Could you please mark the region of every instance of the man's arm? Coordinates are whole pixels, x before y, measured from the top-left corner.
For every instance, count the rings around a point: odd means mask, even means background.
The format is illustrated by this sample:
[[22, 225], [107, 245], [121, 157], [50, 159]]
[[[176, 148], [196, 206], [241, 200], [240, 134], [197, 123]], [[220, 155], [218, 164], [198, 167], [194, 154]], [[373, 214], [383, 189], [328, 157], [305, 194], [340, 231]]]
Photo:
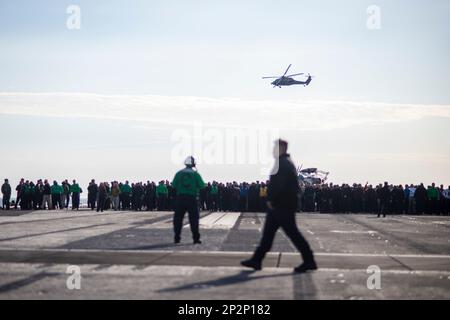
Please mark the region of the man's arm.
[[173, 188], [174, 186], [175, 190], [177, 190], [179, 185], [179, 174], [177, 173], [174, 178], [172, 182]]
[[202, 178], [198, 172], [195, 173], [196, 177], [196, 182], [198, 189], [203, 189], [205, 186], [205, 184]]
[[269, 202], [273, 202], [283, 191], [283, 187], [285, 186], [286, 182], [286, 174], [284, 171], [284, 167], [283, 169], [280, 164], [278, 171], [275, 175], [271, 175], [268, 187], [267, 194], [267, 201]]

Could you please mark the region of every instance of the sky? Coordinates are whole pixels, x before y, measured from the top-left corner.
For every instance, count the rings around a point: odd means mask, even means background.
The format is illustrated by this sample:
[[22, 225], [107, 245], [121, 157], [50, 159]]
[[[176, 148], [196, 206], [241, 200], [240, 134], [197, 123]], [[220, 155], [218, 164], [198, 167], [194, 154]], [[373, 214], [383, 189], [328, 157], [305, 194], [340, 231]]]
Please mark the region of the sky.
[[[171, 179], [187, 155], [192, 154], [199, 160], [198, 168], [206, 180], [233, 181], [265, 180], [269, 172], [273, 140], [280, 136], [289, 140], [291, 157], [298, 166], [319, 168], [330, 172], [330, 182], [441, 183], [450, 185], [450, 89], [450, 3], [446, 1], [243, 1], [99, 1], [10, 1], [0, 0], [0, 175], [15, 183], [21, 178], [77, 179], [84, 185], [92, 178], [99, 180], [150, 180]], [[310, 85], [274, 88], [261, 76], [281, 76], [290, 63], [292, 73], [311, 73], [314, 77]], [[80, 29], [69, 29], [66, 24], [75, 16], [66, 9], [74, 5], [80, 9]], [[374, 4], [378, 10], [376, 15], [371, 8]]]

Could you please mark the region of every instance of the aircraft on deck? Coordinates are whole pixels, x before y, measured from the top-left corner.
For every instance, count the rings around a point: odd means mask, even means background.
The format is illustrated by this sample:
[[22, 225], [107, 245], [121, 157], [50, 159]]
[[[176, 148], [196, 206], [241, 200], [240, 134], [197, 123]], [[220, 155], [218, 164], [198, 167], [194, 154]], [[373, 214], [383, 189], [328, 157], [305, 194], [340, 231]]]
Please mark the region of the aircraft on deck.
[[319, 170], [316, 168], [307, 168], [303, 169], [299, 168], [298, 170], [297, 168], [298, 177], [300, 185], [305, 186], [318, 185], [322, 185], [326, 181], [329, 174], [329, 172], [324, 172], [326, 171]]

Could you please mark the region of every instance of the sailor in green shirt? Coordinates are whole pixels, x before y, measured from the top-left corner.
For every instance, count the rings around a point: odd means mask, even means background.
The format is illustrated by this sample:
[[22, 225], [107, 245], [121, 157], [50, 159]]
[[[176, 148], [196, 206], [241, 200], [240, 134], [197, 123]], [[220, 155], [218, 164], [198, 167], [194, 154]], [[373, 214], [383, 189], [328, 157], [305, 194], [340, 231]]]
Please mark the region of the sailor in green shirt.
[[205, 187], [204, 182], [199, 173], [193, 168], [196, 166], [195, 159], [190, 155], [185, 161], [185, 168], [177, 172], [173, 180], [172, 184], [177, 193], [174, 217], [174, 222], [175, 243], [179, 243], [181, 239], [181, 234], [184, 216], [187, 210], [189, 217], [189, 221], [193, 238], [194, 244], [200, 244], [199, 221], [199, 210], [197, 200], [197, 196], [200, 190]]
[[80, 199], [80, 194], [82, 191], [79, 185], [76, 181], [74, 179], [72, 185], [70, 185], [70, 191], [72, 194], [72, 210], [77, 210], [79, 209]]
[[427, 192], [428, 200], [428, 206], [427, 204], [429, 214], [434, 214], [438, 213], [438, 207], [439, 193], [435, 186], [435, 182], [434, 184], [433, 182], [431, 186], [428, 186]]
[[165, 210], [168, 196], [168, 189], [166, 185], [165, 186], [164, 181], [160, 181], [157, 187], [156, 188], [156, 195], [157, 199], [158, 211], [162, 211]]
[[218, 187], [217, 182], [214, 181], [211, 186], [210, 193], [210, 197], [212, 209], [213, 211], [217, 211], [218, 209]]
[[32, 182], [30, 182], [30, 192], [29, 207], [30, 211], [31, 209], [36, 210], [37, 208], [37, 204], [35, 200], [36, 200], [36, 187], [34, 183]]
[[122, 205], [123, 209], [128, 210], [130, 207], [130, 202], [132, 191], [132, 189], [130, 185], [129, 186], [129, 181], [126, 181], [125, 184], [120, 185], [120, 192], [122, 195]]
[[62, 186], [58, 185], [57, 181], [54, 181], [52, 186], [51, 187], [52, 206], [54, 208], [56, 208], [57, 203], [59, 205], [59, 209], [63, 209], [64, 207], [62, 203], [62, 199], [61, 195], [63, 194], [63, 190]]
[[131, 194], [132, 190], [131, 186], [130, 186], [128, 181], [126, 181], [126, 183], [121, 185], [120, 188], [120, 192], [123, 193]]

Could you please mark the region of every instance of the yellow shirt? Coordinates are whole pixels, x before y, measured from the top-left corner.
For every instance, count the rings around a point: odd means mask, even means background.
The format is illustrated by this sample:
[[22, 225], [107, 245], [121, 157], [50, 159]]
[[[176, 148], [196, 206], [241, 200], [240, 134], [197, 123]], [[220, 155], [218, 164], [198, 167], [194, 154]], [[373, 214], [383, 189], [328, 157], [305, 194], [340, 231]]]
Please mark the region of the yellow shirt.
[[259, 196], [262, 197], [267, 197], [267, 187], [261, 187], [260, 189]]

